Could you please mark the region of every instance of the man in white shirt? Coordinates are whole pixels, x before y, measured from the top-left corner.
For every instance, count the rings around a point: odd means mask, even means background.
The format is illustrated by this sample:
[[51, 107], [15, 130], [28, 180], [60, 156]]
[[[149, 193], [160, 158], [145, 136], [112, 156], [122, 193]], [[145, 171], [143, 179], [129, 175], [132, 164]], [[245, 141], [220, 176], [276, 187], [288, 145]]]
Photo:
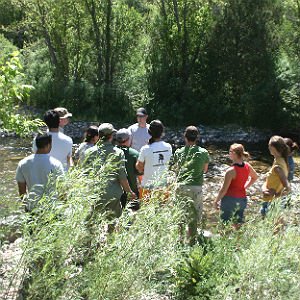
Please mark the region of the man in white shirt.
[[150, 124], [149, 129], [149, 133], [151, 137], [149, 141], [149, 145], [144, 145], [141, 149], [138, 160], [136, 164], [136, 167], [139, 172], [144, 173], [143, 179], [141, 184], [142, 188], [140, 196], [142, 197], [148, 194], [149, 190], [166, 185], [166, 178], [165, 174], [168, 168], [168, 164], [172, 155], [172, 149], [171, 145], [161, 140], [164, 131], [164, 127], [161, 121], [157, 120], [153, 120]]
[[139, 151], [144, 145], [148, 144], [148, 140], [152, 137], [148, 134], [149, 124], [147, 124], [147, 120], [148, 116], [147, 111], [143, 108], [139, 108], [136, 113], [137, 119], [137, 123], [136, 123], [132, 125], [128, 128], [131, 134], [131, 147], [136, 150]]
[[64, 173], [63, 167], [60, 161], [50, 156], [49, 153], [51, 149], [52, 137], [48, 132], [44, 134], [38, 134], [35, 140], [36, 145], [37, 149], [36, 153], [29, 156], [21, 160], [18, 165], [16, 172], [16, 180], [18, 185], [19, 193], [21, 197], [32, 190], [35, 186], [41, 187], [40, 192], [43, 193], [43, 188], [47, 183], [49, 174], [52, 173], [55, 177]]
[[[65, 171], [69, 170], [69, 167], [73, 166], [72, 153], [72, 149], [73, 143], [72, 139], [68, 136], [59, 131], [59, 124], [60, 120], [59, 115], [56, 111], [52, 110], [48, 110], [44, 116], [44, 121], [49, 129], [49, 133], [52, 137], [52, 148], [49, 155], [55, 158], [60, 161], [63, 165]], [[36, 147], [35, 142], [33, 146], [33, 151], [36, 152]]]

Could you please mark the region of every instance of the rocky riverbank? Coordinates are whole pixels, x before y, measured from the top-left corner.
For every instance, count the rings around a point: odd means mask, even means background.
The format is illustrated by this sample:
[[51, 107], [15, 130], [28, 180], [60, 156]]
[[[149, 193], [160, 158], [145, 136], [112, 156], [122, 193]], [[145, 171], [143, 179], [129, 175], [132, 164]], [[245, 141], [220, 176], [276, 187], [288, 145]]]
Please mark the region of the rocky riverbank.
[[[258, 143], [267, 141], [272, 134], [272, 132], [268, 130], [261, 130], [250, 127], [244, 128], [234, 125], [229, 125], [221, 127], [214, 127], [201, 125], [197, 125], [200, 131], [201, 138], [201, 142], [205, 144], [241, 142], [248, 143]], [[65, 133], [70, 136], [75, 140], [80, 141], [83, 137], [85, 130], [91, 125], [98, 125], [100, 124], [93, 122], [77, 121], [71, 123], [65, 127]], [[172, 128], [166, 127], [166, 133], [164, 139], [172, 144], [184, 144], [183, 135], [184, 128]], [[130, 124], [126, 124], [122, 126], [116, 126], [116, 128], [126, 127]]]

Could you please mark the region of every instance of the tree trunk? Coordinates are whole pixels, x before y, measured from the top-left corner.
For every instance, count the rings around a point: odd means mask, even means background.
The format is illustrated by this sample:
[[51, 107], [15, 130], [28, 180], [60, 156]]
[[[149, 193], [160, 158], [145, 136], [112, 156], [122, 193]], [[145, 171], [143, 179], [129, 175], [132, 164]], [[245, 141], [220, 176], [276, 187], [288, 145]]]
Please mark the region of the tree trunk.
[[96, 5], [94, 0], [92, 0], [89, 4], [89, 0], [85, 0], [85, 2], [87, 9], [90, 14], [92, 20], [94, 36], [94, 40], [95, 46], [97, 53], [97, 81], [99, 86], [103, 83], [103, 60], [102, 55], [101, 40], [101, 36], [99, 28], [100, 26], [98, 25], [97, 18]]
[[178, 8], [178, 4], [177, 0], [173, 0], [174, 15], [176, 20], [177, 28], [179, 33], [181, 32], [181, 28], [179, 15]]
[[107, 0], [106, 22], [105, 35], [106, 42], [105, 61], [105, 82], [107, 85], [111, 85], [112, 82], [111, 81], [112, 77], [111, 70], [110, 64], [111, 66], [111, 32], [112, 12], [112, 0]]

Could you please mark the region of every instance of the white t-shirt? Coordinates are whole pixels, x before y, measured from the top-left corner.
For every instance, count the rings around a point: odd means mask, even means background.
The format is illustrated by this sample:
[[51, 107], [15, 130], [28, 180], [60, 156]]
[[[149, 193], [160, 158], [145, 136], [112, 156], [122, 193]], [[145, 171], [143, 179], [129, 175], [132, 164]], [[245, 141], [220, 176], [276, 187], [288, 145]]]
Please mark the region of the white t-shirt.
[[139, 151], [143, 146], [148, 144], [148, 142], [151, 137], [148, 132], [149, 126], [149, 124], [146, 124], [146, 127], [139, 127], [139, 124], [137, 123], [132, 125], [127, 129], [131, 132], [131, 147], [136, 150]]
[[16, 177], [17, 182], [26, 183], [29, 192], [34, 185], [45, 185], [48, 181], [48, 177], [51, 172], [56, 176], [61, 175], [64, 173], [63, 167], [61, 162], [47, 154], [31, 154], [31, 155], [21, 160], [18, 165], [16, 172]]
[[170, 159], [172, 155], [172, 149], [171, 145], [163, 141], [158, 141], [160, 142], [155, 142], [149, 145], [142, 146], [139, 156], [138, 161], [145, 163], [144, 168], [144, 174], [141, 185], [145, 188], [152, 188], [155, 186], [160, 186], [166, 184], [166, 176], [164, 176], [165, 171], [167, 171], [168, 164]]
[[[67, 158], [68, 156], [72, 156], [72, 149], [73, 143], [72, 139], [68, 136], [60, 132], [49, 132], [49, 133], [52, 137], [52, 147], [50, 152], [49, 155], [55, 158], [61, 162], [62, 163], [65, 170], [68, 170], [69, 167], [67, 162]], [[37, 149], [34, 139], [33, 144], [33, 152], [36, 153]]]

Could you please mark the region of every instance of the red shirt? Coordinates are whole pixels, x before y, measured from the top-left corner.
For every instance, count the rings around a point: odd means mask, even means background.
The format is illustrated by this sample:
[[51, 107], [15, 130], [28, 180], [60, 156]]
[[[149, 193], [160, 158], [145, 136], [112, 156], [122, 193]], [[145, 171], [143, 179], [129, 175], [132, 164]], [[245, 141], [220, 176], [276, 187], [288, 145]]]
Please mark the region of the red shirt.
[[250, 171], [248, 163], [243, 163], [242, 165], [234, 164], [233, 166], [236, 173], [236, 177], [232, 180], [226, 194], [226, 196], [230, 196], [236, 198], [244, 198], [246, 197], [245, 184], [247, 182], [249, 175]]

